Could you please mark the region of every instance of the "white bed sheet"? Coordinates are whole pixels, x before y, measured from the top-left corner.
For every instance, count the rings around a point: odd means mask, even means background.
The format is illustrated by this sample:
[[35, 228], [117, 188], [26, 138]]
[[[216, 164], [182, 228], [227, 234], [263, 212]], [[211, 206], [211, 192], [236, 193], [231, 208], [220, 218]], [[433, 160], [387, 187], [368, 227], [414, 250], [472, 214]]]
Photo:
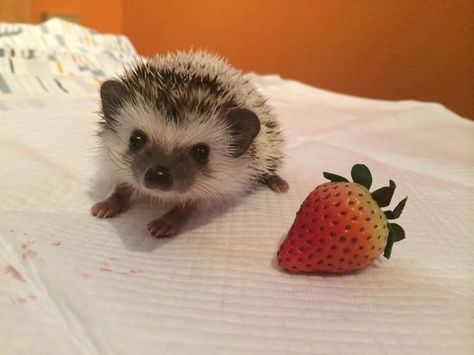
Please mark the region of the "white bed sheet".
[[[337, 354], [472, 354], [474, 350], [474, 245], [473, 241], [474, 183], [474, 124], [437, 104], [410, 101], [398, 102], [367, 100], [331, 93], [273, 76], [249, 75], [270, 99], [288, 135], [288, 159], [282, 174], [292, 186], [288, 195], [277, 195], [264, 188], [244, 199], [239, 205], [206, 222], [195, 220], [178, 237], [159, 241], [148, 237], [145, 225], [157, 212], [142, 203], [112, 221], [90, 218], [88, 210], [96, 198], [107, 195], [107, 187], [94, 191], [96, 137], [97, 83], [87, 92], [47, 94], [15, 93], [0, 95], [0, 349], [1, 355], [60, 354], [282, 354], [298, 353]], [[372, 169], [375, 186], [382, 186], [392, 177], [398, 184], [395, 200], [410, 196], [400, 222], [405, 228], [408, 238], [395, 246], [390, 261], [381, 259], [360, 273], [333, 277], [289, 275], [277, 269], [274, 256], [302, 200], [322, 179], [322, 170], [348, 175], [351, 165], [362, 161]]]

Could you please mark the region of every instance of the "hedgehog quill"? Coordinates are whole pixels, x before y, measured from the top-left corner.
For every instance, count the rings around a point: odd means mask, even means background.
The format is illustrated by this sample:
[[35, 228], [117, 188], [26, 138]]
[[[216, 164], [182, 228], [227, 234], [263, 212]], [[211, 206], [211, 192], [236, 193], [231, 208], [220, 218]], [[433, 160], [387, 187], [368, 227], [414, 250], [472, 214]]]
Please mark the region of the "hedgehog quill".
[[282, 165], [284, 141], [279, 123], [265, 99], [250, 81], [220, 57], [201, 51], [171, 53], [144, 61], [138, 61], [126, 70], [123, 75], [103, 83], [100, 90], [102, 120], [99, 135], [105, 158], [102, 168], [109, 177], [114, 190], [111, 195], [91, 208], [92, 215], [101, 218], [114, 217], [128, 208], [134, 196], [148, 196], [173, 206], [168, 212], [150, 222], [146, 228], [153, 237], [167, 237], [176, 234], [193, 213], [238, 199], [259, 185], [265, 185], [275, 192], [286, 192], [289, 184], [277, 174]]

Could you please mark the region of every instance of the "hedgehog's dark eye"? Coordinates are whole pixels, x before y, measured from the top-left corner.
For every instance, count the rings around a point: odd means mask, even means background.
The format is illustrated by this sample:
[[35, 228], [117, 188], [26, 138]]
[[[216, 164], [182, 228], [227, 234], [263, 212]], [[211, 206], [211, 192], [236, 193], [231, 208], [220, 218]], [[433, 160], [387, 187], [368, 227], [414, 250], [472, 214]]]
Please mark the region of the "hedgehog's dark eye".
[[192, 147], [191, 152], [192, 158], [198, 163], [203, 163], [207, 162], [209, 154], [209, 146], [205, 144], [196, 144], [196, 145]]
[[144, 132], [143, 132], [139, 130], [135, 130], [130, 137], [129, 142], [130, 149], [134, 151], [139, 150], [145, 143], [147, 138]]

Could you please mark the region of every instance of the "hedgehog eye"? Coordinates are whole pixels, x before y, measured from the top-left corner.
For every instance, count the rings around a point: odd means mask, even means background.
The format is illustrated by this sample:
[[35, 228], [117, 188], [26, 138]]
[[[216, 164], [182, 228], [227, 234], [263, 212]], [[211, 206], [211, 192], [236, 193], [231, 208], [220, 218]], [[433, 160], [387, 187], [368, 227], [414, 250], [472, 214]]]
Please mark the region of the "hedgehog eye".
[[130, 137], [129, 142], [130, 149], [134, 151], [139, 150], [145, 143], [147, 138], [144, 132], [143, 132], [139, 130], [135, 130]]
[[209, 146], [201, 143], [202, 144], [196, 144], [196, 145], [192, 147], [191, 152], [192, 158], [198, 163], [203, 163], [207, 162], [209, 154]]

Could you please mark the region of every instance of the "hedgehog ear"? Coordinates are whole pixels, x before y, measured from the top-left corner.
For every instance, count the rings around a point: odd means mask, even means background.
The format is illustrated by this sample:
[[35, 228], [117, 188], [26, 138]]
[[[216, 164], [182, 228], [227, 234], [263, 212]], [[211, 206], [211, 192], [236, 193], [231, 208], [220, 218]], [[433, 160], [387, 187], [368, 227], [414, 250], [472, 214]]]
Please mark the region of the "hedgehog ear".
[[129, 94], [127, 88], [123, 84], [118, 81], [114, 80], [109, 80], [104, 82], [101, 86], [100, 90], [100, 94], [102, 105], [102, 112], [106, 122], [109, 124], [115, 123], [114, 114], [116, 114], [118, 109], [122, 104]]
[[231, 135], [233, 140], [232, 145], [233, 150], [231, 155], [235, 158], [237, 158], [246, 152], [260, 130], [260, 121], [255, 113], [245, 108], [232, 108], [226, 112], [225, 119], [228, 123], [231, 131]]

